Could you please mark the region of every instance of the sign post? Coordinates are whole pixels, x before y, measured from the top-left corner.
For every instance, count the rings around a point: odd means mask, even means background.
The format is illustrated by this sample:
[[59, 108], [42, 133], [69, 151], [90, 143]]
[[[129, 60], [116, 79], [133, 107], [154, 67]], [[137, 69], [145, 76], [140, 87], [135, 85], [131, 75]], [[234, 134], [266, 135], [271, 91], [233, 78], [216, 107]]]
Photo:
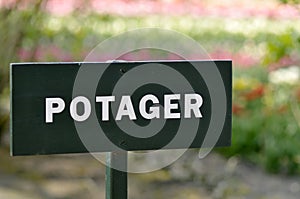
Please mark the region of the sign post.
[[127, 182], [128, 184], [127, 176], [127, 172], [117, 170], [113, 168], [113, 164], [125, 165], [123, 166], [127, 165], [127, 152], [109, 152], [107, 156], [106, 177], [106, 199], [127, 199], [128, 192], [127, 191]]
[[130, 169], [127, 163], [128, 151], [200, 148], [208, 148], [230, 146], [231, 142], [232, 102], [232, 61], [162, 61], [95, 63], [25, 63], [11, 64], [10, 74], [11, 92], [11, 125], [10, 129], [11, 137], [11, 156], [24, 155], [108, 152], [106, 163], [106, 199], [127, 199], [127, 173]]

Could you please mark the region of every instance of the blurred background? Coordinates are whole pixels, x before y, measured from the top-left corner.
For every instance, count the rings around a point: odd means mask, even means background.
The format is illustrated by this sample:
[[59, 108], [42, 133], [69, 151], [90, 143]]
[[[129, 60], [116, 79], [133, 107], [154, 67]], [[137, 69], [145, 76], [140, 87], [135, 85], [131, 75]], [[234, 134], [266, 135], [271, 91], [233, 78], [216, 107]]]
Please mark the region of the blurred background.
[[[0, 0], [0, 199], [49, 198], [65, 199], [70, 198], [104, 198], [105, 186], [105, 167], [88, 155], [9, 157], [9, 63], [14, 62], [57, 61], [83, 61], [88, 52], [105, 39], [128, 30], [144, 27], [156, 27], [176, 30], [191, 37], [201, 44], [213, 59], [232, 59], [234, 70], [233, 93], [233, 135], [231, 147], [217, 149], [203, 160], [197, 159], [197, 150], [190, 150], [175, 163], [164, 169], [146, 174], [129, 174], [129, 198], [147, 198], [156, 199], [165, 198], [184, 199], [262, 198], [299, 198], [300, 190], [300, 2], [296, 0], [255, 0], [249, 1], [227, 0], [99, 0], [49, 0], [45, 1], [17, 0]], [[121, 57], [127, 60], [144, 60], [152, 57], [145, 50]], [[159, 57], [169, 59], [177, 59], [172, 56]]]

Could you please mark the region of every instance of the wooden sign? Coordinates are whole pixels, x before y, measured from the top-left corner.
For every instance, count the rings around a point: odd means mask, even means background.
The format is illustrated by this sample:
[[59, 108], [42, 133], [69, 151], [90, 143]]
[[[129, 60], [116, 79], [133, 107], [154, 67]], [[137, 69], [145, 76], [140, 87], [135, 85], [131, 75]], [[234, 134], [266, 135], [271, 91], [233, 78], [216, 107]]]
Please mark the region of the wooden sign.
[[121, 149], [127, 151], [140, 150], [192, 148], [223, 146], [229, 146], [231, 142], [231, 122], [232, 68], [231, 61], [153, 61], [149, 62], [93, 63], [21, 63], [11, 64], [11, 151], [12, 155], [56, 154], [67, 153], [104, 152], [116, 151]]

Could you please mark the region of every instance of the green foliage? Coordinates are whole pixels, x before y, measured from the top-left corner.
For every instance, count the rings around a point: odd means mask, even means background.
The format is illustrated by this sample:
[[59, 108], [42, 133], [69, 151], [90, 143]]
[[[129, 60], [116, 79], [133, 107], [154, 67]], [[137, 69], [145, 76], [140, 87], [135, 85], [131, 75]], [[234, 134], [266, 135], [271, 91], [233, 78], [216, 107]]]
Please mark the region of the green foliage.
[[0, 57], [1, 62], [0, 73], [1, 76], [0, 81], [0, 92], [7, 85], [8, 79], [8, 66], [10, 62], [17, 59], [16, 57], [18, 48], [20, 48], [24, 38], [26, 38], [33, 30], [36, 37], [39, 36], [35, 33], [39, 30], [35, 27], [39, 25], [38, 23], [39, 11], [41, 2], [36, 0], [36, 3], [31, 5], [28, 9], [16, 11], [15, 10], [18, 6], [17, 2], [9, 8], [3, 7], [0, 10], [0, 18], [5, 20], [0, 20], [0, 44], [1, 42]]
[[[233, 129], [232, 146], [227, 149], [222, 149], [221, 153], [227, 156], [233, 156], [238, 155], [264, 167], [268, 171], [272, 172], [289, 174], [300, 173], [300, 153], [299, 149], [300, 133], [299, 119], [300, 101], [298, 94], [299, 90], [299, 79], [283, 82], [275, 82], [271, 80], [272, 75], [263, 68], [257, 69], [256, 67], [256, 71], [251, 70], [236, 71], [235, 76], [233, 106]], [[281, 71], [283, 76], [285, 71], [291, 69], [285, 69]], [[260, 75], [255, 74], [260, 73]]]
[[270, 36], [266, 42], [266, 48], [267, 52], [264, 58], [264, 63], [267, 64], [274, 63], [280, 61], [282, 58], [299, 59], [300, 47], [300, 33], [294, 29], [290, 29], [280, 34], [275, 34]]
[[282, 3], [289, 4], [299, 4], [300, 2], [300, 0], [278, 0]]

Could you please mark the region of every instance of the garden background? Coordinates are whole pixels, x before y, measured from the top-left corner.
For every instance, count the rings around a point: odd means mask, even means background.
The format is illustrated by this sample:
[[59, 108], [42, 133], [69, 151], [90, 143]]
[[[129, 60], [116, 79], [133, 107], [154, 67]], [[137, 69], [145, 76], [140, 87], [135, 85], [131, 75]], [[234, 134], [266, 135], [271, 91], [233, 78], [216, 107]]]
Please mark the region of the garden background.
[[[104, 190], [104, 167], [90, 157], [79, 155], [74, 156], [9, 157], [9, 63], [14, 62], [56, 61], [60, 62], [69, 61], [83, 61], [85, 57], [97, 44], [105, 39], [126, 31], [144, 27], [155, 27], [175, 30], [189, 36], [201, 44], [212, 59], [232, 59], [234, 69], [233, 92], [233, 130], [231, 147], [218, 149], [203, 162], [186, 165], [196, 153], [189, 151], [189, 155], [168, 168], [149, 174], [131, 176], [130, 198], [269, 198], [298, 198], [300, 194], [300, 59], [300, 6], [297, 0], [236, 1], [180, 0], [86, 0], [72, 0], [24, 1], [12, 0], [8, 1], [0, 0], [0, 154], [0, 198], [105, 198], [100, 196]], [[128, 60], [144, 60], [153, 57], [146, 51], [139, 51], [121, 58]], [[251, 172], [257, 177], [257, 181], [248, 182]], [[168, 54], [164, 59], [178, 59]], [[258, 188], [269, 185], [273, 183], [270, 189]], [[287, 183], [286, 187], [281, 187], [280, 181]], [[192, 59], [197, 59], [197, 55], [191, 55]], [[210, 167], [216, 170], [206, 170]], [[238, 173], [243, 171], [249, 174]]]

